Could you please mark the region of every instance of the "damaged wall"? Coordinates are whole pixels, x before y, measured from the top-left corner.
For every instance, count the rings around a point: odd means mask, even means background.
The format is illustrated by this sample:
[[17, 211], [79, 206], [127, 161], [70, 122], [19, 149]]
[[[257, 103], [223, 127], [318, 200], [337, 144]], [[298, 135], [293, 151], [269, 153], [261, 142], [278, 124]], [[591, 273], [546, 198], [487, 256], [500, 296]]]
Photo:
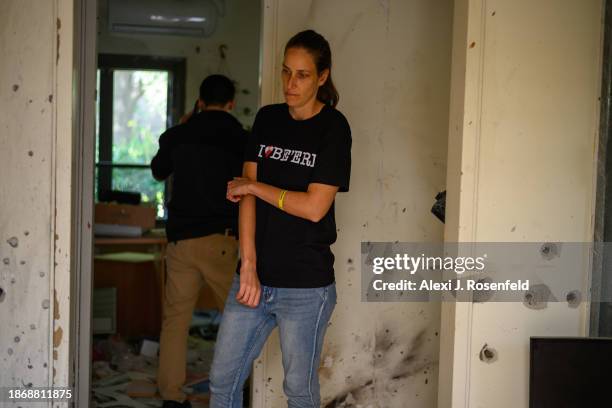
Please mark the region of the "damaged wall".
[[0, 362], [0, 386], [28, 387], [63, 386], [68, 385], [69, 369], [68, 339], [70, 316], [69, 300], [70, 282], [70, 249], [72, 134], [72, 81], [73, 69], [72, 47], [73, 2], [69, 0], [42, 2], [35, 0], [7, 0], [0, 3], [0, 127], [0, 173], [2, 177], [0, 184], [0, 274]]
[[[452, 85], [449, 134], [448, 181], [446, 240], [452, 242], [590, 242], [593, 238], [592, 216], [594, 212], [596, 153], [601, 71], [602, 1], [548, 0], [544, 1], [458, 0], [455, 4]], [[579, 336], [588, 334], [588, 304], [584, 301], [578, 308], [564, 301], [531, 310], [521, 303], [443, 304], [442, 316], [440, 407], [478, 407], [519, 408], [528, 406], [529, 336]], [[480, 356], [485, 345], [497, 352], [492, 362]], [[580, 272], [586, 281], [589, 276], [588, 258]]]
[[[232, 113], [245, 125], [251, 125], [257, 111], [259, 80], [259, 59], [260, 1], [250, 0], [235, 0], [219, 2], [224, 4], [220, 11], [223, 16], [218, 18], [216, 31], [209, 38], [203, 38], [157, 35], [111, 33], [108, 28], [108, 0], [98, 0], [98, 53], [178, 57], [186, 58], [185, 109], [190, 110], [197, 98], [200, 83], [209, 74], [220, 73], [238, 81], [236, 107]], [[228, 45], [225, 52], [227, 60], [222, 62], [219, 50], [221, 44]], [[248, 94], [240, 91], [244, 89], [248, 90]]]
[[[353, 137], [351, 192], [338, 194], [336, 201], [336, 215], [340, 238], [334, 246], [338, 301], [326, 338], [319, 372], [322, 384], [322, 406], [331, 407], [369, 406], [430, 408], [436, 405], [438, 362], [438, 336], [440, 304], [431, 303], [360, 303], [360, 241], [442, 241], [443, 225], [429, 212], [436, 193], [444, 188], [445, 183], [452, 14], [452, 1], [404, 0], [389, 1], [353, 0], [316, 1], [282, 1], [265, 1], [263, 44], [262, 94], [264, 103], [282, 101], [279, 72], [284, 43], [300, 29], [312, 28], [320, 32], [330, 41], [333, 57], [333, 78], [340, 94], [339, 109], [348, 117]], [[275, 332], [256, 365], [254, 383], [254, 407], [273, 408], [286, 406], [282, 388], [282, 375], [278, 338]]]

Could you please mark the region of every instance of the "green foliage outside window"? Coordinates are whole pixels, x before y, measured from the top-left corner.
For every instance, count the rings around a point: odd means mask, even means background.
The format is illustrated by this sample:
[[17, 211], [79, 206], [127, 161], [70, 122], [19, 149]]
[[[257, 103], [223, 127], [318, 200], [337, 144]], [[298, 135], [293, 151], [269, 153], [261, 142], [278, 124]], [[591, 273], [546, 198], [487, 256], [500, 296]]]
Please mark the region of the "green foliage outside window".
[[[136, 70], [115, 70], [113, 74], [113, 88], [112, 160], [113, 164], [129, 164], [148, 165], [158, 149], [158, 137], [165, 131], [167, 122], [168, 84], [168, 72], [164, 71]], [[156, 181], [152, 176], [149, 168], [122, 168], [114, 167], [112, 171], [112, 190], [139, 192], [143, 203], [149, 203], [157, 208], [157, 214], [160, 219], [164, 217], [164, 183]]]

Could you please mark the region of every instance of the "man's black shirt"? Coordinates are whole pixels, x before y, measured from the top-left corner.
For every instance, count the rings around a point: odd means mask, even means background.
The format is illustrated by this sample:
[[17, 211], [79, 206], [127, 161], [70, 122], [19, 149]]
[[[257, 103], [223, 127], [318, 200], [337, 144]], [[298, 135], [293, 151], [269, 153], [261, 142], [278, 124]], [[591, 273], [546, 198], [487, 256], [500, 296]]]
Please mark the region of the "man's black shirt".
[[153, 176], [160, 181], [172, 175], [169, 191], [170, 197], [167, 204], [168, 212], [166, 230], [168, 241], [175, 241], [199, 237], [215, 233], [222, 233], [227, 227], [237, 231], [238, 206], [226, 199], [227, 182], [241, 175], [245, 144], [247, 140], [247, 133], [232, 115], [224, 111], [207, 110], [193, 116], [187, 123], [170, 128], [159, 137], [159, 149], [151, 164]]

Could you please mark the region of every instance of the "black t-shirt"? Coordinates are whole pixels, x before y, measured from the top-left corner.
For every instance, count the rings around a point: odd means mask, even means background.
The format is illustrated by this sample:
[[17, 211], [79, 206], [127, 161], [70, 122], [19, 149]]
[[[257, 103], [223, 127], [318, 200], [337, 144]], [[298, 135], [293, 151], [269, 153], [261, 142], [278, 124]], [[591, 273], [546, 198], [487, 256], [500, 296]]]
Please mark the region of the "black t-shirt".
[[[261, 107], [256, 117], [245, 154], [245, 161], [257, 162], [257, 181], [291, 191], [307, 192], [309, 183], [320, 183], [339, 187], [339, 191], [348, 192], [351, 166], [351, 132], [346, 118], [337, 110], [327, 105], [316, 115], [306, 120], [293, 120], [285, 103]], [[333, 204], [325, 216], [317, 223], [287, 213], [257, 198], [256, 203], [256, 234], [255, 238], [258, 276], [263, 285], [275, 287], [309, 288], [326, 286], [334, 282], [333, 257], [330, 247], [336, 240], [336, 227]]]

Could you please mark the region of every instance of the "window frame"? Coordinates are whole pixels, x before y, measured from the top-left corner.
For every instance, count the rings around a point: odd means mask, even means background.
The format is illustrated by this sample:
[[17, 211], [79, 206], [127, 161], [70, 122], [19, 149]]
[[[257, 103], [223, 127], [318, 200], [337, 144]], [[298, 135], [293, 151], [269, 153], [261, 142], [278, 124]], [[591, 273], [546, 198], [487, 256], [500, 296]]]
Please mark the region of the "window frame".
[[[98, 171], [97, 178], [97, 196], [103, 191], [112, 189], [112, 174], [114, 168], [145, 169], [149, 168], [149, 164], [114, 163], [112, 159], [113, 145], [113, 110], [114, 70], [155, 70], [168, 72], [168, 99], [166, 121], [166, 129], [177, 123], [184, 112], [185, 100], [186, 59], [177, 57], [162, 57], [142, 55], [98, 54], [98, 67], [100, 71], [99, 102], [99, 146], [97, 146], [99, 157], [95, 165]], [[168, 191], [168, 185], [166, 181], [164, 189], [164, 198]]]

